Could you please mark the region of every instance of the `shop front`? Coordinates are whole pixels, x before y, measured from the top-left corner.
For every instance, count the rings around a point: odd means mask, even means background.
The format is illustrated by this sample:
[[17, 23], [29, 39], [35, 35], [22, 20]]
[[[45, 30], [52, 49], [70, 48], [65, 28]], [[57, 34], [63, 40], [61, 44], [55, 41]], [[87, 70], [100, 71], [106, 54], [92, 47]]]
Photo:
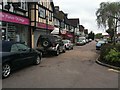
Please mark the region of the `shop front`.
[[34, 32], [34, 43], [35, 49], [37, 47], [39, 42], [38, 41], [38, 40], [40, 36], [40, 35], [51, 34], [52, 30], [53, 32], [54, 26], [47, 24], [39, 22], [37, 23], [36, 24], [36, 28]]
[[24, 42], [26, 44], [30, 43], [29, 42], [29, 34], [30, 36], [29, 31], [29, 25], [30, 23], [28, 18], [16, 15], [6, 12], [0, 12], [0, 16], [1, 14], [2, 18], [0, 18], [0, 31], [2, 35], [1, 36], [1, 40], [11, 41]]

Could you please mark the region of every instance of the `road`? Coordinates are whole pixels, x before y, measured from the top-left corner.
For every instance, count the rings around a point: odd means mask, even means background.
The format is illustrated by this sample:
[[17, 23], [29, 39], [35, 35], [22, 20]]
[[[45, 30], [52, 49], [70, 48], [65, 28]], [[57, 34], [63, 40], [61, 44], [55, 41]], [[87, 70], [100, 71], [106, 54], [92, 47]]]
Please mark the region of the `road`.
[[96, 64], [95, 61], [99, 54], [99, 52], [95, 50], [95, 43], [94, 41], [84, 46], [75, 46], [73, 50], [68, 51], [65, 53], [61, 54], [58, 56], [48, 56], [43, 58], [42, 60], [43, 60], [41, 64], [37, 66], [30, 66], [23, 69], [17, 71], [13, 73], [10, 77], [3, 80], [3, 88], [118, 88], [118, 72], [109, 68]]

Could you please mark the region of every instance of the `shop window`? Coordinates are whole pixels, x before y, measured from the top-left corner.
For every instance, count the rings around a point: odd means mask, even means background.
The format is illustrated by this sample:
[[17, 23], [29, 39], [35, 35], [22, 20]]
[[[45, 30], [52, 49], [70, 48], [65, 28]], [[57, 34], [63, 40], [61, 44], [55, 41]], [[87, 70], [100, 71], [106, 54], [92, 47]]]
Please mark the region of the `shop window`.
[[39, 6], [39, 10], [38, 14], [39, 12], [39, 17], [44, 18], [46, 17], [46, 10], [44, 8], [40, 7]]
[[49, 20], [52, 21], [52, 14], [53, 13], [49, 12]]

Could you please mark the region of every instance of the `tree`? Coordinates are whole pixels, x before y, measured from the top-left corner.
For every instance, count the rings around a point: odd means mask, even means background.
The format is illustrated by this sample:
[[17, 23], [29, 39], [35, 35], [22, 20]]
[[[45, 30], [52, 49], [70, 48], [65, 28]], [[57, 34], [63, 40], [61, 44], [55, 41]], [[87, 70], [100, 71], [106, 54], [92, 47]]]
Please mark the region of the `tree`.
[[91, 31], [88, 35], [88, 39], [90, 39], [94, 40], [94, 38], [95, 34]]
[[97, 33], [95, 36], [96, 39], [100, 39], [103, 38], [103, 37], [102, 33]]
[[[100, 8], [98, 8], [98, 10], [96, 12], [97, 20], [96, 18], [98, 26], [99, 27], [104, 27], [106, 30], [106, 27], [108, 27], [108, 31], [106, 32], [110, 32], [110, 30], [113, 30], [111, 32], [114, 32], [113, 39], [114, 37], [114, 43], [115, 41], [115, 35], [117, 31], [117, 26], [118, 28], [117, 24], [118, 26], [118, 21], [120, 21], [119, 19], [120, 17], [120, 2], [110, 2], [112, 3], [108, 2], [103, 2], [100, 4]], [[107, 33], [110, 34], [112, 33]]]
[[110, 35], [111, 42], [114, 36], [114, 29], [109, 29], [105, 31]]

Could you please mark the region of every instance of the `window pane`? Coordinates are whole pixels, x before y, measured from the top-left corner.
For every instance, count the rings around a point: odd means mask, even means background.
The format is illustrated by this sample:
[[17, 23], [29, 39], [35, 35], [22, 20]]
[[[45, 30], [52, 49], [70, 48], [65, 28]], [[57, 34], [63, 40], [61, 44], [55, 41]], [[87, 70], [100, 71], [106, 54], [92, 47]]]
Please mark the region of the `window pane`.
[[45, 18], [45, 9], [44, 9], [40, 7], [39, 8], [39, 16], [43, 18]]
[[52, 14], [53, 13], [49, 12], [49, 20], [52, 20]]

